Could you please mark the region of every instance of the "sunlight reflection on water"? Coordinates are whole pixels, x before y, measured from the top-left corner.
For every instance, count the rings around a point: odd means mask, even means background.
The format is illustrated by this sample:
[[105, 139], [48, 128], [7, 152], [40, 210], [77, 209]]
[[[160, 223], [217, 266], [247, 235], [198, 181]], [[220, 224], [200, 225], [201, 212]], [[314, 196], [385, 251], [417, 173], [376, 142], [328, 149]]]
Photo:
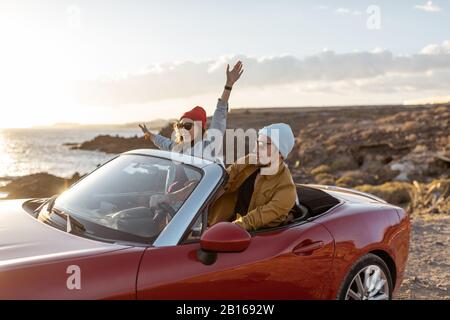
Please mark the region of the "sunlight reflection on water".
[[[10, 166], [12, 161], [10, 155], [9, 157], [9, 153], [6, 151], [5, 140], [3, 136], [2, 132], [0, 132], [0, 173], [6, 171], [6, 168]], [[1, 177], [1, 173], [0, 175]]]
[[[0, 188], [8, 184], [9, 182], [10, 181], [0, 180]], [[9, 193], [4, 192], [0, 192], [0, 199], [6, 198], [8, 194]]]
[[47, 172], [62, 177], [70, 177], [76, 172], [83, 174], [91, 171], [96, 168], [98, 164], [102, 164], [115, 156], [113, 155], [94, 151], [72, 150], [67, 146], [62, 145], [65, 143], [80, 143], [92, 139], [98, 135], [103, 134], [116, 135], [128, 137], [140, 134], [138, 130], [100, 130], [52, 129], [4, 129], [0, 131], [0, 177], [13, 177], [26, 175], [41, 172]]

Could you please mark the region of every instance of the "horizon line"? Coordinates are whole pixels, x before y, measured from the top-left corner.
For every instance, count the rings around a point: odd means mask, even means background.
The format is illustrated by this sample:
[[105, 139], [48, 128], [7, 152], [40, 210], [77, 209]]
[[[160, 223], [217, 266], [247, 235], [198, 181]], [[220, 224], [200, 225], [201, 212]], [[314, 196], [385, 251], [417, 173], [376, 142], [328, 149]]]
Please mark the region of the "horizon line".
[[[328, 108], [332, 109], [359, 108], [382, 107], [420, 107], [450, 104], [450, 100], [446, 101], [429, 102], [419, 103], [420, 99], [417, 103], [411, 103], [410, 101], [401, 103], [373, 104], [357, 104], [327, 105], [293, 106], [259, 106], [261, 107], [245, 106], [235, 107], [229, 109], [229, 113], [244, 112], [250, 110], [293, 109], [305, 109]], [[129, 121], [121, 123], [82, 123], [58, 122], [51, 124], [42, 124], [20, 127], [0, 127], [0, 130], [5, 129], [60, 129], [82, 127], [105, 127], [109, 126], [114, 127], [120, 126], [126, 128], [131, 127], [143, 121], [134, 120], [136, 121]], [[176, 120], [176, 118], [157, 118], [157, 119], [145, 121], [145, 123], [159, 122], [168, 122]], [[160, 129], [159, 125], [157, 129]]]

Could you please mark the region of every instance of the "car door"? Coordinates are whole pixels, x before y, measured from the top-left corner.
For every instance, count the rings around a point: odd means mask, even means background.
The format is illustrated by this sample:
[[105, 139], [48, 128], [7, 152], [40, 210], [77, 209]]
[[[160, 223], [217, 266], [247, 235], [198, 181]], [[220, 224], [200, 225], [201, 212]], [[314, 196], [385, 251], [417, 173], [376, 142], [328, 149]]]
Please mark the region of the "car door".
[[299, 225], [261, 232], [254, 233], [249, 246], [245, 251], [233, 253], [218, 253], [216, 262], [208, 266], [197, 260], [197, 252], [200, 248], [199, 242], [181, 244], [176, 246], [154, 247], [148, 248], [143, 255], [139, 271], [137, 285], [137, 299], [318, 299], [322, 298], [328, 282], [334, 250], [334, 241], [329, 232], [320, 224], [312, 222], [307, 222]]

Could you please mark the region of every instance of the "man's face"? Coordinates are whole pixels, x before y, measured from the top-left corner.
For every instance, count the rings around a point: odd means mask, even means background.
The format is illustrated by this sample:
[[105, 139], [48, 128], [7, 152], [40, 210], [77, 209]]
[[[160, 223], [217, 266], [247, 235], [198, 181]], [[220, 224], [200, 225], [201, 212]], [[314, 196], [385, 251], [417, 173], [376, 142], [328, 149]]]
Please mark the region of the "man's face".
[[257, 161], [260, 165], [264, 165], [260, 172], [261, 175], [273, 175], [277, 173], [279, 165], [282, 160], [280, 156], [279, 152], [277, 148], [270, 138], [264, 135], [259, 135], [257, 141], [256, 149]]
[[275, 151], [270, 139], [270, 138], [264, 135], [259, 135], [257, 140], [256, 151], [258, 163], [265, 165], [271, 163], [271, 158]]

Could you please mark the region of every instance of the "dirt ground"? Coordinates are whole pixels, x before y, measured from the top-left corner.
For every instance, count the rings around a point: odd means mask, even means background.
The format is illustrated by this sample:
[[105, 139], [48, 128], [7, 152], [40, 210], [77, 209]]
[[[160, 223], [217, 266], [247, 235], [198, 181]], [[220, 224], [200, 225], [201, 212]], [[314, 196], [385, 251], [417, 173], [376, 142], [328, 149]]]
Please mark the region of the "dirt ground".
[[412, 230], [410, 252], [405, 276], [402, 285], [394, 299], [443, 299], [450, 300], [450, 215], [425, 215], [412, 217]]

